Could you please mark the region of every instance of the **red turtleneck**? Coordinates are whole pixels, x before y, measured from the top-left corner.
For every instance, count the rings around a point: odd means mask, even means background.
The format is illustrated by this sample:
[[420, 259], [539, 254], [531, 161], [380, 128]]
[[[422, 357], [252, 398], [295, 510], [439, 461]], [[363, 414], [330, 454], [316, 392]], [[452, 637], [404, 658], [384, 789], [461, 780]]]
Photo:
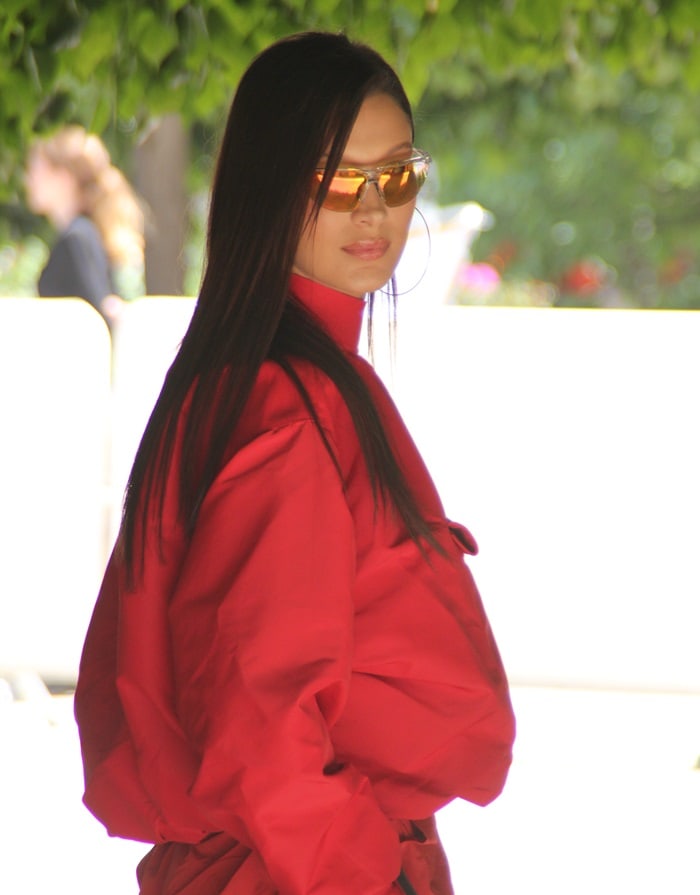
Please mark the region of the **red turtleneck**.
[[86, 803], [112, 834], [157, 843], [139, 867], [142, 895], [358, 895], [389, 895], [402, 868], [418, 895], [447, 895], [451, 889], [431, 814], [456, 796], [485, 805], [500, 792], [510, 763], [513, 722], [504, 672], [477, 592], [462, 555], [476, 549], [467, 530], [447, 521], [429, 476], [393, 404], [371, 367], [356, 354], [364, 304], [360, 300], [294, 275], [291, 289], [349, 355], [371, 391], [397, 456], [446, 553], [421, 553], [391, 510], [377, 509], [351, 418], [335, 386], [308, 362], [294, 362], [341, 469], [336, 468], [305, 404], [287, 376], [272, 361], [264, 364], [236, 433], [236, 449], [207, 493], [193, 537], [186, 540], [171, 512], [176, 473], [166, 490], [164, 546], [147, 543], [143, 576], [134, 592], [127, 589], [116, 553], [110, 560], [85, 644], [75, 702], [86, 774]]

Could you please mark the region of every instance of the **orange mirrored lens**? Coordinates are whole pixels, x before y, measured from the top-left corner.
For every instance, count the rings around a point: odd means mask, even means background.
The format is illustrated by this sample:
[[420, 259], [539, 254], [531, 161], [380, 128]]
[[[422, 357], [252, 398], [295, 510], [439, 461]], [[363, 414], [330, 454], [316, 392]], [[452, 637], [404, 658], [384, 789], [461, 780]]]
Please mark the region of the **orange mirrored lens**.
[[357, 206], [361, 197], [362, 190], [367, 180], [366, 176], [359, 172], [344, 172], [334, 176], [330, 183], [328, 192], [323, 204], [328, 210], [351, 211]]
[[[415, 197], [425, 181], [427, 175], [428, 165], [421, 161], [417, 161], [380, 169], [376, 181], [383, 199], [389, 207], [397, 207], [407, 203]], [[323, 203], [323, 207], [330, 210], [342, 212], [351, 212], [356, 208], [360, 201], [369, 178], [365, 172], [352, 169], [338, 170], [330, 182], [328, 192]], [[316, 171], [312, 192], [315, 197], [323, 176], [323, 171]]]
[[[330, 210], [346, 212], [352, 211], [359, 202], [361, 191], [367, 179], [362, 172], [344, 172], [334, 176], [331, 181], [322, 206]], [[316, 171], [312, 187], [312, 199], [316, 196], [323, 178], [323, 171]]]
[[417, 195], [420, 185], [417, 178], [414, 164], [407, 164], [380, 175], [379, 182], [386, 204], [391, 207], [395, 207], [405, 204], [410, 201]]

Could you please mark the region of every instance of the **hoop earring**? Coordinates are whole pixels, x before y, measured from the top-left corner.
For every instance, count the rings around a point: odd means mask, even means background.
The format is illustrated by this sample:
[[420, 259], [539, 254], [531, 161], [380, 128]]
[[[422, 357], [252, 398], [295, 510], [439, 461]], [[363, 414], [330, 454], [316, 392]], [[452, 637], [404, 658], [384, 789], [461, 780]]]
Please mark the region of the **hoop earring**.
[[414, 213], [417, 213], [424, 225], [427, 237], [427, 255], [424, 267], [419, 277], [410, 289], [398, 292], [397, 287], [396, 273], [394, 271], [388, 283], [375, 292], [369, 293], [367, 297], [368, 312], [367, 319], [367, 335], [368, 355], [371, 362], [375, 363], [375, 356], [373, 336], [373, 313], [377, 293], [386, 300], [388, 313], [390, 362], [392, 373], [395, 366], [396, 359], [397, 325], [397, 299], [412, 292], [423, 280], [427, 271], [432, 249], [432, 243], [430, 231], [425, 217], [418, 207], [414, 207]]
[[367, 299], [369, 313], [367, 319], [368, 353], [370, 361], [374, 364], [375, 358], [373, 335], [373, 313], [377, 292], [386, 302], [387, 306], [389, 330], [389, 351], [391, 371], [395, 369], [397, 344], [397, 299], [412, 292], [423, 280], [427, 271], [432, 249], [432, 243], [430, 231], [425, 217], [418, 207], [413, 210], [420, 218], [427, 234], [427, 256], [422, 272], [410, 289], [399, 292], [395, 271], [388, 282], [376, 292], [369, 293]]
[[418, 287], [423, 280], [427, 272], [432, 252], [432, 240], [430, 230], [426, 218], [420, 209], [416, 206], [413, 213], [419, 216], [425, 229], [427, 238], [427, 254], [423, 270], [418, 278], [411, 287], [400, 292], [395, 291], [396, 285], [396, 278], [394, 273], [391, 281], [394, 287], [393, 291], [389, 291], [382, 288], [381, 292], [386, 295], [396, 298], [409, 294]]

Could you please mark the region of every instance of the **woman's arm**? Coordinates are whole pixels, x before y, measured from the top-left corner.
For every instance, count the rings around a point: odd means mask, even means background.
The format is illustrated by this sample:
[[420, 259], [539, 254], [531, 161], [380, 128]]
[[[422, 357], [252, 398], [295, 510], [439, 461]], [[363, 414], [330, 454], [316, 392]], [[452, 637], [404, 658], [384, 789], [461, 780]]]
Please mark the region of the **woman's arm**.
[[344, 707], [349, 684], [353, 639], [354, 528], [337, 471], [313, 423], [305, 421], [266, 434], [239, 450], [214, 483], [203, 506], [171, 606], [175, 686], [180, 723], [201, 758], [191, 793], [215, 829], [226, 830], [259, 851], [275, 886], [286, 895], [385, 895], [400, 872], [398, 836], [375, 800], [370, 782], [353, 768], [336, 763], [330, 730]]

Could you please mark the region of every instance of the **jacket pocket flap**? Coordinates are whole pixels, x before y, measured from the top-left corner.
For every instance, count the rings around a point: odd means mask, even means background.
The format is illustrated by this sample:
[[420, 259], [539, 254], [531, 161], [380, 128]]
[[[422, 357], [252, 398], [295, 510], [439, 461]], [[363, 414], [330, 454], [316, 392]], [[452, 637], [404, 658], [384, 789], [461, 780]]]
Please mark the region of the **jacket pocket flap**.
[[467, 528], [459, 523], [447, 519], [447, 524], [451, 535], [454, 542], [463, 553], [474, 555], [478, 554], [478, 546], [476, 540]]

